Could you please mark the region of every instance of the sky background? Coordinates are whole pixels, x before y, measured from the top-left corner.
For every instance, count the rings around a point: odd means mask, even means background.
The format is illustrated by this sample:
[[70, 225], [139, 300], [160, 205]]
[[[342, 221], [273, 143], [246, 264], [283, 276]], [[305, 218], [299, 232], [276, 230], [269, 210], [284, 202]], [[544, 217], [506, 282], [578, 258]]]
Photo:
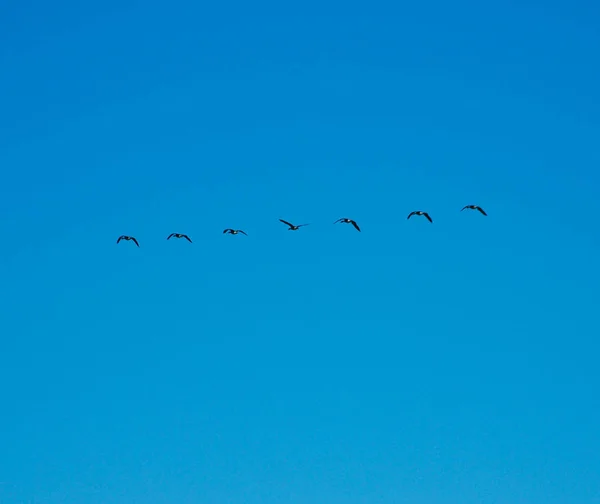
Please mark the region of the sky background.
[[[76, 1], [0, 1], [0, 425], [0, 502], [8, 504], [402, 504], [576, 504], [600, 502], [599, 300], [600, 132], [600, 5], [591, 1], [538, 1], [306, 2]], [[312, 225], [290, 233], [278, 218]], [[427, 210], [435, 222], [406, 217], [411, 210]], [[345, 216], [356, 219], [363, 232], [332, 221]], [[459, 210], [471, 203], [481, 205], [490, 216]], [[225, 227], [243, 228], [249, 236], [222, 236]], [[165, 239], [171, 232], [188, 233], [194, 242]], [[142, 246], [115, 241], [122, 234], [134, 235]]]

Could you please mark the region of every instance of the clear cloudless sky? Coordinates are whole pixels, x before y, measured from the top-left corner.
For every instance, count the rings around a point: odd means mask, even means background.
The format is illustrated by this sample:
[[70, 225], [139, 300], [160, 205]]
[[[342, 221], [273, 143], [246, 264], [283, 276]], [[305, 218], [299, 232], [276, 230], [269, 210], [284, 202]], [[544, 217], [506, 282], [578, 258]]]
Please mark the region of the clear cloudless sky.
[[[0, 496], [1, 504], [402, 504], [576, 504], [600, 502], [600, 320], [600, 98], [600, 6], [591, 0], [366, 2], [318, 1], [80, 1], [4, 0], [0, 5]], [[406, 217], [411, 210], [428, 210], [434, 222]], [[345, 216], [356, 219], [363, 232], [332, 221]], [[311, 225], [290, 233], [278, 218]], [[489, 216], [459, 210], [466, 204], [481, 204]], [[188, 233], [194, 242], [165, 239], [171, 232]], [[225, 227], [243, 228], [249, 236], [222, 235]], [[121, 234], [134, 235], [141, 245], [115, 241]]]

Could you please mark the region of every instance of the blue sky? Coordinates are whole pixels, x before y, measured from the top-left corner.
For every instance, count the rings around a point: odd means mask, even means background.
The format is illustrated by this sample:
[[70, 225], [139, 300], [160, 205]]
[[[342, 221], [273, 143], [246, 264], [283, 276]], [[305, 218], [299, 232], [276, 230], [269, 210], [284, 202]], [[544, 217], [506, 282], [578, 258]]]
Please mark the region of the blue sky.
[[[231, 2], [206, 5], [186, 1], [8, 2], [0, 3], [0, 234], [0, 320], [0, 502], [13, 504], [321, 503], [336, 504], [600, 503], [598, 334], [599, 262], [600, 71], [598, 65], [600, 8], [592, 2], [368, 2]], [[363, 232], [332, 222], [346, 216], [356, 219]], [[289, 233], [278, 218], [312, 225]], [[428, 210], [435, 222], [405, 216], [412, 210]], [[490, 216], [459, 210], [470, 203], [480, 204]], [[172, 232], [188, 233], [195, 243], [165, 239]], [[244, 228], [249, 236], [222, 236], [225, 227]], [[142, 246], [115, 241], [121, 233], [136, 236]]]

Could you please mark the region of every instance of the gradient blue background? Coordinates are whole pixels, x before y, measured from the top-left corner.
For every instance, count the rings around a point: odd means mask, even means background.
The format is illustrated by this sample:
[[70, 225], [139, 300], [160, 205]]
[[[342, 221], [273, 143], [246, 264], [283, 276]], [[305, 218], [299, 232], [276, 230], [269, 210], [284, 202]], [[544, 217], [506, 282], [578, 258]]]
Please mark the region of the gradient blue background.
[[[600, 503], [599, 291], [600, 7], [593, 1], [425, 2], [230, 2], [152, 1], [54, 2], [5, 0], [0, 5], [0, 392], [0, 502], [8, 504], [153, 504], [238, 503], [351, 504]], [[357, 220], [364, 232], [331, 222], [346, 215]], [[405, 217], [418, 208], [429, 211], [435, 223]], [[470, 202], [484, 206], [490, 217], [459, 210]], [[312, 225], [292, 234], [276, 219]], [[222, 236], [224, 227], [244, 228], [250, 236]], [[137, 236], [141, 245], [114, 242], [121, 233]], [[188, 233], [195, 243], [165, 239], [172, 232]]]

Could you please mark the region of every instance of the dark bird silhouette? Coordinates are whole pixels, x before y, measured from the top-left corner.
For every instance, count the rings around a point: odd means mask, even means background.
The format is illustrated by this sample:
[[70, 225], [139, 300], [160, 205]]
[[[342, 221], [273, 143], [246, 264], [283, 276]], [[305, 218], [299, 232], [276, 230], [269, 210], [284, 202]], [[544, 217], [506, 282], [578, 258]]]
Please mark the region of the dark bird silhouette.
[[348, 223], [353, 225], [357, 231], [361, 231], [359, 227], [355, 221], [351, 219], [347, 218], [341, 218], [336, 221], [333, 223]]
[[124, 235], [123, 235], [119, 237], [116, 243], [118, 244], [121, 240], [132, 241], [139, 247], [139, 244], [135, 237], [128, 236]]
[[223, 231], [223, 234], [230, 234], [235, 235], [239, 233], [243, 234], [247, 236], [247, 232], [246, 234], [243, 230], [237, 230], [228, 228]]
[[485, 216], [487, 216], [487, 213], [480, 207], [476, 205], [468, 205], [464, 207], [460, 210], [462, 211], [466, 209], [477, 210], [483, 214]]
[[294, 225], [282, 219], [279, 219], [279, 221], [289, 226], [289, 229], [287, 230], [297, 230], [301, 227], [309, 225], [309, 224]]
[[192, 241], [186, 234], [172, 233], [167, 238], [168, 241], [171, 237], [179, 238], [183, 238], [187, 239], [191, 244], [192, 242]]
[[410, 219], [412, 215], [415, 215], [424, 216], [428, 219], [430, 223], [433, 222], [431, 218], [427, 212], [419, 211], [413, 211], [408, 215], [407, 219]]

